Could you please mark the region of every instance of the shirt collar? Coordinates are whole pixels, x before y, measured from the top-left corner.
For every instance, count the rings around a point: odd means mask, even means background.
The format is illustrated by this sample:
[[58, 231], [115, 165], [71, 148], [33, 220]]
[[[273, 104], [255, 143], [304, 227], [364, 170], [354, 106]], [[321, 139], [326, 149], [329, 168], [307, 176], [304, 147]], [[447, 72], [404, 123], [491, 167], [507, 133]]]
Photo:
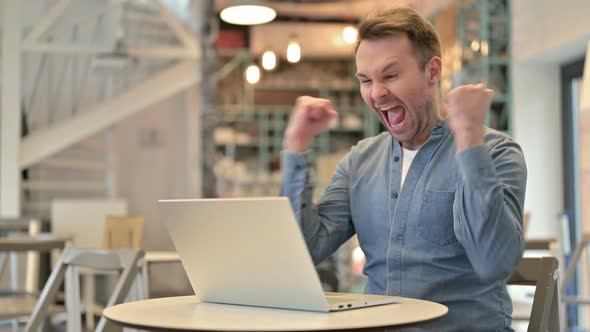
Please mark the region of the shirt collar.
[[444, 119], [435, 124], [431, 130], [431, 134], [434, 135], [441, 135], [448, 131], [448, 117], [445, 117]]

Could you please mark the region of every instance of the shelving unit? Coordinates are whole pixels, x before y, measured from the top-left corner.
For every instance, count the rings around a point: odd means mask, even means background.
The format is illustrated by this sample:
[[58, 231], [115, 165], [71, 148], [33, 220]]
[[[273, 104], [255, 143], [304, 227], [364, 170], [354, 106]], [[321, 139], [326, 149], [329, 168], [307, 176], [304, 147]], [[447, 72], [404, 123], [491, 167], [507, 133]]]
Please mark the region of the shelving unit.
[[[296, 65], [289, 65], [281, 71], [270, 74], [264, 73], [263, 79], [254, 86], [243, 83], [239, 88], [237, 82], [244, 82], [240, 70], [225, 79], [232, 90], [221, 88], [225, 96], [220, 96], [221, 100], [247, 101], [237, 105], [221, 105], [222, 113], [221, 125], [216, 129], [215, 140], [221, 163], [226, 169], [217, 171], [222, 196], [239, 196], [275, 195], [279, 192], [280, 178], [279, 165], [284, 131], [287, 126], [296, 96], [309, 95], [330, 99], [339, 113], [339, 123], [313, 140], [312, 163], [315, 165], [327, 162], [331, 163], [330, 156], [346, 151], [360, 139], [378, 134], [380, 128], [379, 121], [364, 105], [357, 86], [352, 79], [350, 60], [343, 60], [339, 62], [331, 61], [327, 70], [325, 61], [301, 63]], [[331, 177], [334, 170], [326, 171], [329, 167], [318, 166], [312, 176], [318, 197]], [[237, 188], [247, 186], [246, 190]], [[329, 73], [330, 69], [337, 74]]]
[[511, 67], [511, 56], [510, 35], [511, 31], [510, 12], [510, 0], [464, 0], [460, 3], [457, 20], [457, 37], [461, 50], [460, 62], [461, 70], [454, 76], [454, 85], [469, 84], [483, 82], [496, 92], [492, 103], [492, 107], [487, 119], [487, 125], [492, 128], [511, 133], [512, 129], [511, 118], [512, 97], [510, 77]]

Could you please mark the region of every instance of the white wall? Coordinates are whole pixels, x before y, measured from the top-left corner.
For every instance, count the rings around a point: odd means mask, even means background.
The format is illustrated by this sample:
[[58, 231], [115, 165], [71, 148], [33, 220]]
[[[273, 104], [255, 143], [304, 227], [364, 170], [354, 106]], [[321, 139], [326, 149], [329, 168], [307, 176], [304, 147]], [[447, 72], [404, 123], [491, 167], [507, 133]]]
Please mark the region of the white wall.
[[[116, 160], [116, 171], [118, 196], [128, 201], [129, 215], [142, 215], [145, 219], [143, 246], [144, 250], [173, 250], [174, 248], [167, 231], [161, 221], [158, 200], [168, 198], [190, 198], [199, 197], [201, 185], [198, 174], [199, 166], [197, 162], [200, 151], [198, 138], [200, 125], [198, 121], [199, 116], [198, 91], [196, 86], [187, 91], [152, 106], [141, 113], [130, 117], [118, 125], [115, 130]], [[182, 269], [179, 264], [162, 264], [154, 266], [150, 274], [150, 288], [158, 294], [165, 292], [168, 296], [172, 293], [182, 294], [190, 291], [190, 287]]]
[[563, 208], [561, 117], [559, 69], [557, 65], [541, 65], [515, 61], [513, 65], [513, 114], [514, 138], [523, 148], [528, 169], [528, 177], [525, 204], [525, 211], [531, 211], [531, 223], [526, 236], [533, 237], [555, 237], [557, 233], [557, 215]]
[[531, 221], [528, 237], [553, 237], [557, 235], [557, 216], [563, 209], [563, 184], [561, 116], [560, 65], [582, 56], [584, 52], [584, 47], [590, 37], [590, 2], [586, 0], [518, 0], [512, 2], [513, 31], [513, 110], [514, 138], [522, 145], [527, 163], [529, 172], [525, 205], [525, 211], [531, 211]]
[[590, 0], [517, 0], [512, 2], [513, 22], [513, 55], [515, 59], [539, 62], [549, 62], [556, 64], [569, 60], [582, 54], [590, 36]]

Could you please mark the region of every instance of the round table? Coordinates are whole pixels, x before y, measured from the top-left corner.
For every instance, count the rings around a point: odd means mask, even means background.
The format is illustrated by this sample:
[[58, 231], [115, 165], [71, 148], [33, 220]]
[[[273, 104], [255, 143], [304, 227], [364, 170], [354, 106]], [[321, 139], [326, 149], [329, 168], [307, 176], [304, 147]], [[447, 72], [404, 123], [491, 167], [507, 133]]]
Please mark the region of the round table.
[[438, 318], [446, 314], [448, 310], [446, 306], [428, 301], [398, 297], [399, 303], [326, 313], [266, 308], [201, 302], [196, 296], [181, 296], [146, 300], [115, 305], [104, 310], [103, 315], [110, 321], [123, 326], [135, 328], [156, 330], [193, 331], [224, 331], [228, 332], [249, 331], [315, 331], [360, 330], [379, 328], [387, 328], [418, 324]]

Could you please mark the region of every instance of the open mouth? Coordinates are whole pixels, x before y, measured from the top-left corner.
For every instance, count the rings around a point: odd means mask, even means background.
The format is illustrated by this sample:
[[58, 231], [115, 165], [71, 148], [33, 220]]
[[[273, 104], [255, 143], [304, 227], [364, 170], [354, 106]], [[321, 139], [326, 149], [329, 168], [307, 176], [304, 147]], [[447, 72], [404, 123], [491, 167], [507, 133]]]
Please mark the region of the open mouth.
[[382, 113], [385, 120], [390, 128], [395, 129], [400, 128], [403, 123], [406, 117], [406, 112], [405, 108], [399, 105], [394, 106], [387, 106], [378, 108]]

